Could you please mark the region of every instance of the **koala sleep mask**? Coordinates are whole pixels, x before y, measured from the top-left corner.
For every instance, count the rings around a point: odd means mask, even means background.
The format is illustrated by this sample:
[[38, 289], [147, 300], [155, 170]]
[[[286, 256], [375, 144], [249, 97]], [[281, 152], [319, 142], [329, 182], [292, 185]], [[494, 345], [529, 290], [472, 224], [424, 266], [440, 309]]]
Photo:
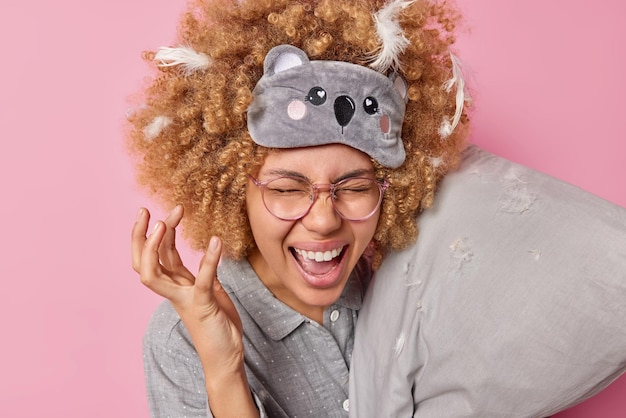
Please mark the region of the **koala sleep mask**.
[[374, 70], [355, 64], [338, 61], [310, 61], [303, 51], [291, 45], [279, 45], [268, 52], [264, 64], [264, 74], [253, 91], [254, 98], [248, 110], [248, 130], [254, 142], [262, 146], [277, 148], [293, 148], [338, 143], [350, 146], [367, 154], [385, 167], [397, 168], [405, 161], [405, 152], [401, 138], [402, 124], [405, 112], [407, 88], [404, 79], [395, 73], [388, 77]]

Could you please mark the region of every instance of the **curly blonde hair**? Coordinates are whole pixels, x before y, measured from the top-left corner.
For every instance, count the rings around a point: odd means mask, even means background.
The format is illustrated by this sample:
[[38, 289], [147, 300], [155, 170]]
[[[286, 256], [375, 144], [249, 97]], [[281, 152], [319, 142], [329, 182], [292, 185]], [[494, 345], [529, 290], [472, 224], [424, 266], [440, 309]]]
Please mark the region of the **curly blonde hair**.
[[[256, 174], [270, 149], [256, 145], [249, 136], [246, 123], [246, 111], [253, 98], [252, 90], [262, 75], [264, 58], [271, 48], [280, 44], [291, 44], [305, 51], [311, 59], [342, 61], [366, 65], [379, 46], [374, 13], [386, 4], [384, 0], [193, 0], [181, 20], [178, 43], [207, 56], [210, 61], [209, 70], [187, 73], [176, 67], [159, 66], [159, 71], [142, 94], [143, 103], [129, 118], [128, 144], [132, 156], [136, 157], [138, 182], [154, 194], [167, 209], [177, 204], [184, 205], [183, 233], [194, 249], [204, 249], [212, 235], [222, 237], [225, 256], [237, 259], [247, 256], [255, 246], [245, 208], [245, 191], [248, 181], [247, 174]], [[385, 251], [405, 247], [417, 238], [417, 214], [432, 203], [437, 184], [446, 172], [458, 164], [470, 123], [465, 110], [456, 129], [444, 140], [438, 131], [442, 122], [456, 111], [455, 94], [442, 87], [453, 74], [450, 52], [459, 15], [446, 1], [417, 0], [402, 10], [399, 20], [409, 44], [399, 57], [402, 64], [400, 72], [408, 82], [408, 101], [402, 135], [407, 156], [403, 165], [396, 169], [385, 168], [373, 161], [378, 176], [389, 181], [373, 243], [375, 267], [379, 264]], [[144, 59], [154, 63], [155, 52], [145, 52]]]

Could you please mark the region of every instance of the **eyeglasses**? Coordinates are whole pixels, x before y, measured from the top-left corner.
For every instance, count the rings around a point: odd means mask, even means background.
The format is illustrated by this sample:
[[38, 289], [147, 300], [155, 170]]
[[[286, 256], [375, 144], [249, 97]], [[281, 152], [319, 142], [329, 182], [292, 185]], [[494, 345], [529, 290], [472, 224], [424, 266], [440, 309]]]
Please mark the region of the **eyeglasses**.
[[377, 210], [381, 204], [383, 195], [390, 184], [385, 180], [380, 180], [364, 177], [351, 177], [332, 184], [313, 184], [304, 178], [285, 176], [263, 181], [259, 181], [253, 177], [249, 176], [253, 183], [260, 189], [263, 202], [268, 211], [274, 216], [282, 220], [292, 221], [300, 219], [308, 214], [315, 202], [320, 191], [329, 191], [333, 208], [343, 219], [350, 221], [361, 221], [370, 218]]

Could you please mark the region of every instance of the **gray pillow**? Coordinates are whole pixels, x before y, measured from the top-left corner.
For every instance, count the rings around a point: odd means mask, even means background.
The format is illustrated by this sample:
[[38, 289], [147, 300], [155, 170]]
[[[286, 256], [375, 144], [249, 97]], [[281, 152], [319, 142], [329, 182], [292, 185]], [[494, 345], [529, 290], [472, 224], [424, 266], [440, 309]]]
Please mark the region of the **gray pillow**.
[[368, 290], [357, 326], [350, 379], [351, 417], [409, 417], [431, 418], [478, 417], [539, 417], [553, 414], [592, 396], [617, 378], [626, 368], [626, 210], [558, 180], [471, 146], [466, 152], [460, 169], [445, 178], [432, 208], [421, 214], [419, 239], [411, 248], [388, 255]]

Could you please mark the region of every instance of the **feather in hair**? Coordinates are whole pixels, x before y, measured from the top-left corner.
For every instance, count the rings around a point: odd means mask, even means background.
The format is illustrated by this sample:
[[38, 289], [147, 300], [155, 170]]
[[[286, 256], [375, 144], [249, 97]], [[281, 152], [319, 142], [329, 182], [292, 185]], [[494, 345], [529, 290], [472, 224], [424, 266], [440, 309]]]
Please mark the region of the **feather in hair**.
[[146, 140], [151, 141], [158, 137], [162, 132], [164, 130], [172, 123], [172, 119], [166, 116], [157, 116], [146, 126], [144, 127], [143, 132]]
[[210, 66], [211, 60], [207, 55], [197, 52], [191, 48], [186, 46], [180, 46], [175, 48], [161, 47], [154, 57], [154, 61], [159, 61], [158, 66], [163, 67], [179, 66], [180, 65], [186, 75], [205, 70]]
[[405, 50], [409, 43], [399, 23], [398, 17], [402, 10], [412, 4], [415, 0], [408, 1], [404, 0], [392, 0], [377, 12], [373, 15], [375, 21], [377, 34], [380, 42], [380, 45], [373, 55], [375, 56], [369, 66], [380, 72], [385, 72], [391, 68], [395, 70], [399, 69], [401, 65], [399, 55]]
[[454, 55], [450, 53], [450, 57], [452, 64], [452, 78], [445, 82], [443, 88], [449, 93], [456, 84], [456, 106], [455, 113], [452, 120], [445, 118], [440, 127], [439, 133], [442, 138], [446, 138], [451, 135], [451, 134], [459, 123], [463, 110], [465, 101], [470, 102], [472, 98], [466, 93], [465, 82], [461, 68], [460, 60]]

